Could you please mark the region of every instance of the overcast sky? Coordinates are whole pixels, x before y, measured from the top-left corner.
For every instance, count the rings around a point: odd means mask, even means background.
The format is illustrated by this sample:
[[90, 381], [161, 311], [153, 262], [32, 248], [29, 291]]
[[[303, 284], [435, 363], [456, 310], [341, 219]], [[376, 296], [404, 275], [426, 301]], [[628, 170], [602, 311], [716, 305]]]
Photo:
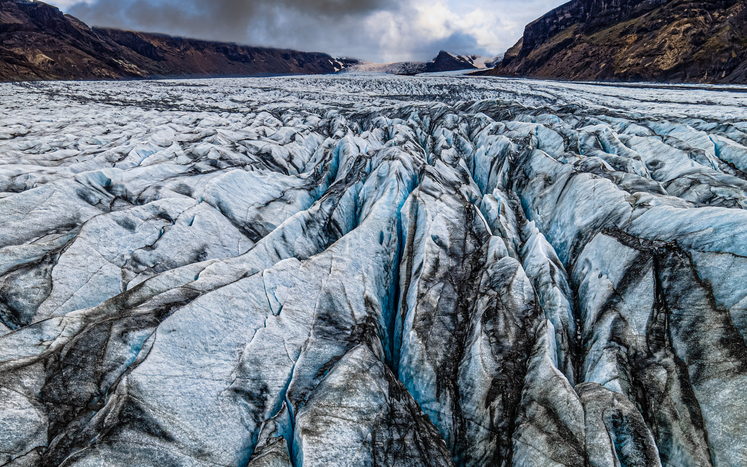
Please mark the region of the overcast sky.
[[524, 25], [567, 0], [216, 0], [45, 0], [91, 25], [114, 27], [204, 39], [323, 52], [342, 57], [351, 57], [378, 62], [431, 59], [440, 49], [462, 54], [473, 53], [492, 56], [504, 52], [522, 36]]

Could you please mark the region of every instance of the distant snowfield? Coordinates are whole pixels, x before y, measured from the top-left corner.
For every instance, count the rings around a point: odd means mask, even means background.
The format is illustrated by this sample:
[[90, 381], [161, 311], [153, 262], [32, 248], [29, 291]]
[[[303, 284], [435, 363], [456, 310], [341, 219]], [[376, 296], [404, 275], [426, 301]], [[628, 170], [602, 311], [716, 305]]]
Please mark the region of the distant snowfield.
[[0, 84], [0, 465], [203, 465], [207, 466], [452, 465], [747, 465], [747, 89], [718, 86], [619, 85], [449, 76], [402, 77], [360, 72], [331, 76], [193, 80]]
[[487, 69], [503, 56], [495, 57], [471, 55], [456, 55], [446, 52], [445, 54], [456, 62], [460, 62], [464, 64], [472, 65], [474, 68], [463, 70], [455, 70], [458, 72], [433, 72], [425, 73], [421, 71], [427, 64], [424, 62], [403, 62], [381, 63], [364, 62], [351, 66], [347, 72], [374, 73], [383, 73], [399, 75], [415, 75], [420, 74], [428, 76], [455, 76], [473, 71]]

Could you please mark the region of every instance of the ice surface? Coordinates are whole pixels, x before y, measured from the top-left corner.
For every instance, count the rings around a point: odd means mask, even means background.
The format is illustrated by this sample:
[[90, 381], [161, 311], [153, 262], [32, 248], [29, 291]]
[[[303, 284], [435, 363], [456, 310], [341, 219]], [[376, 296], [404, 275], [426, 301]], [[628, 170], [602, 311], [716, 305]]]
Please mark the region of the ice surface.
[[128, 82], [0, 84], [0, 429], [0, 466], [103, 465], [295, 466], [312, 465], [714, 466], [747, 464], [747, 212], [747, 94], [743, 89], [713, 86], [606, 85], [442, 76], [411, 78], [355, 73], [337, 76]]

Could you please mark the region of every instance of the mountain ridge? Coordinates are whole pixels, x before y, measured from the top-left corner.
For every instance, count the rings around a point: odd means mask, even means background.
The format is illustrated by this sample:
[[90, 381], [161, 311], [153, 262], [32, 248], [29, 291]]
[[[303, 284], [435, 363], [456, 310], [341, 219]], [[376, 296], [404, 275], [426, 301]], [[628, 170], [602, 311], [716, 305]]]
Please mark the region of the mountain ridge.
[[549, 12], [526, 26], [523, 37], [506, 53], [502, 62], [485, 74], [501, 76], [513, 76], [573, 80], [730, 83], [747, 83], [747, 9], [742, 1], [731, 0], [574, 0]]
[[164, 34], [127, 31], [117, 29], [90, 27], [75, 17], [64, 14], [56, 7], [43, 3], [24, 0], [0, 0], [0, 81], [79, 79], [124, 79], [129, 78], [239, 76], [266, 74], [319, 74], [336, 72], [357, 61], [349, 59], [337, 59], [327, 54], [233, 44], [170, 36]]

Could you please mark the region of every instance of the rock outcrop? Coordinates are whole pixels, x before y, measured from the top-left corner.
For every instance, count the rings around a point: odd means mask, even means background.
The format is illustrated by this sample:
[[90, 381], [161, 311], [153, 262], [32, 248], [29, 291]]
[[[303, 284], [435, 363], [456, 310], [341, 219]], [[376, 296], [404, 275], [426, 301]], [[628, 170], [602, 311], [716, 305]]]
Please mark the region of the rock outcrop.
[[334, 59], [327, 54], [245, 46], [110, 29], [92, 28], [70, 15], [64, 15], [55, 7], [39, 2], [24, 0], [0, 0], [0, 81], [106, 79], [156, 77], [197, 77], [295, 73], [300, 74], [333, 73], [356, 61]]
[[511, 81], [341, 75], [322, 77], [126, 82], [25, 83], [0, 85], [0, 279], [0, 465], [5, 466], [469, 466], [718, 466], [747, 464], [747, 148], [747, 93], [729, 92]]
[[559, 7], [526, 26], [522, 39], [506, 53], [502, 62], [488, 73], [503, 76], [520, 76], [574, 80], [740, 83], [747, 83], [747, 11], [744, 2], [736, 0], [574, 0]]

